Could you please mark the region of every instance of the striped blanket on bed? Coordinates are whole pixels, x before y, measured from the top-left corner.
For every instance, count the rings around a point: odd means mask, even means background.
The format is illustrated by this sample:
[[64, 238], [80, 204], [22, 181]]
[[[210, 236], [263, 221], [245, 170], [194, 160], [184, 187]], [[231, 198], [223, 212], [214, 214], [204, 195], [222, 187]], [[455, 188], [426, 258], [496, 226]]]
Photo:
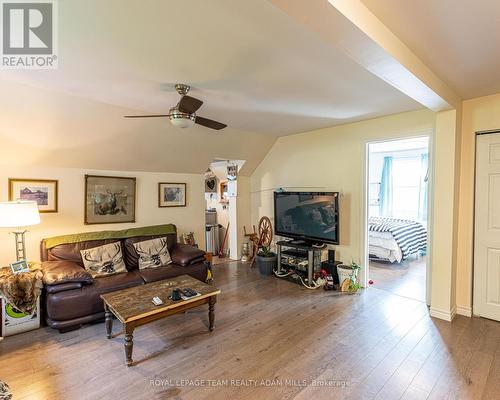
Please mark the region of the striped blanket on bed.
[[369, 231], [380, 232], [390, 232], [401, 250], [403, 260], [407, 258], [411, 255], [426, 249], [427, 243], [427, 232], [424, 226], [416, 221], [392, 218], [370, 217], [369, 220]]

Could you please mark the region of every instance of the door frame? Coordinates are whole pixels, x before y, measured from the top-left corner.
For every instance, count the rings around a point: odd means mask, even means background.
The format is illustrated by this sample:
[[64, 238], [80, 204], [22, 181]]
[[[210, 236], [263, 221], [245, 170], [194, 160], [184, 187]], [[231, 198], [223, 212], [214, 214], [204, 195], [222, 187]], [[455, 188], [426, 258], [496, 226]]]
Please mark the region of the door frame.
[[426, 303], [429, 307], [431, 302], [432, 266], [432, 251], [433, 241], [432, 232], [434, 215], [433, 210], [434, 186], [434, 148], [435, 144], [434, 131], [427, 130], [409, 135], [368, 139], [363, 142], [364, 146], [364, 152], [362, 174], [362, 195], [361, 244], [361, 265], [365, 267], [361, 269], [360, 280], [362, 286], [368, 287], [369, 274], [368, 223], [369, 207], [368, 203], [369, 183], [369, 145], [371, 144], [403, 140], [426, 137], [428, 138], [428, 185], [427, 214], [428, 218], [427, 225], [427, 241], [426, 264]]

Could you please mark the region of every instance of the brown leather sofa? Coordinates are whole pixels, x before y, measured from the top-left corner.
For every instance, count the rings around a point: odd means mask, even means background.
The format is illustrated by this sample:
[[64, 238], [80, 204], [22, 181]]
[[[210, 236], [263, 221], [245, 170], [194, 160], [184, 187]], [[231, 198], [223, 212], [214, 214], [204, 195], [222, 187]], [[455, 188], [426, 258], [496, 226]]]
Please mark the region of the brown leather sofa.
[[[186, 274], [202, 281], [206, 281], [207, 273], [207, 268], [204, 262], [205, 258], [205, 252], [194, 247], [177, 243], [177, 236], [175, 226], [171, 225], [175, 233], [160, 235], [137, 236], [115, 239], [92, 240], [61, 244], [47, 249], [46, 240], [41, 241], [41, 257], [44, 283], [43, 304], [42, 311], [47, 325], [62, 332], [77, 329], [83, 324], [102, 319], [104, 315], [103, 301], [99, 298], [101, 294]], [[92, 278], [83, 267], [80, 250], [86, 249], [121, 241], [123, 256], [128, 272], [112, 275], [108, 277]], [[132, 243], [159, 237], [167, 237], [169, 251], [173, 262], [169, 265], [156, 268], [139, 270], [138, 265], [139, 257]]]

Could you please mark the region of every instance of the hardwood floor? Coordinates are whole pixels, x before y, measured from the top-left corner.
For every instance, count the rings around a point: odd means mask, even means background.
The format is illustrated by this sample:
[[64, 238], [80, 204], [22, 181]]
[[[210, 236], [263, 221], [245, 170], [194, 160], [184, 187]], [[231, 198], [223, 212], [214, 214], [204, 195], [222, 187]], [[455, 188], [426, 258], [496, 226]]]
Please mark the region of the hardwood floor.
[[137, 329], [134, 338], [134, 366], [127, 368], [124, 363], [123, 334], [106, 340], [104, 323], [87, 326], [79, 330], [62, 334], [47, 328], [10, 337], [0, 343], [0, 378], [10, 385], [16, 399], [332, 399], [498, 399], [500, 391], [500, 323], [478, 318], [458, 317], [451, 323], [430, 318], [426, 306], [421, 302], [373, 288], [366, 289], [355, 295], [309, 290], [277, 278], [259, 276], [258, 271], [235, 261], [214, 266], [215, 283], [222, 291], [216, 306], [215, 331], [208, 332], [207, 309], [202, 309], [170, 317]]
[[426, 285], [426, 256], [410, 256], [410, 258], [400, 263], [393, 263], [370, 260], [369, 267], [369, 273], [370, 277], [373, 281], [373, 287], [391, 292], [391, 293], [421, 301], [425, 301]]

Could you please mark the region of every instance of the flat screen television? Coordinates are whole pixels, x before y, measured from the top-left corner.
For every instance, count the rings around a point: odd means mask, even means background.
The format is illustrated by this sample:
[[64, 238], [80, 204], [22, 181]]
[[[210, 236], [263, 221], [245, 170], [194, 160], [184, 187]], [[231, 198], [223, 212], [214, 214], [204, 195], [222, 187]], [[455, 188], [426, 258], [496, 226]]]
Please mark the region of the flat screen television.
[[306, 242], [317, 242], [335, 244], [339, 244], [339, 192], [274, 192], [274, 199], [275, 233], [280, 236], [302, 240]]

